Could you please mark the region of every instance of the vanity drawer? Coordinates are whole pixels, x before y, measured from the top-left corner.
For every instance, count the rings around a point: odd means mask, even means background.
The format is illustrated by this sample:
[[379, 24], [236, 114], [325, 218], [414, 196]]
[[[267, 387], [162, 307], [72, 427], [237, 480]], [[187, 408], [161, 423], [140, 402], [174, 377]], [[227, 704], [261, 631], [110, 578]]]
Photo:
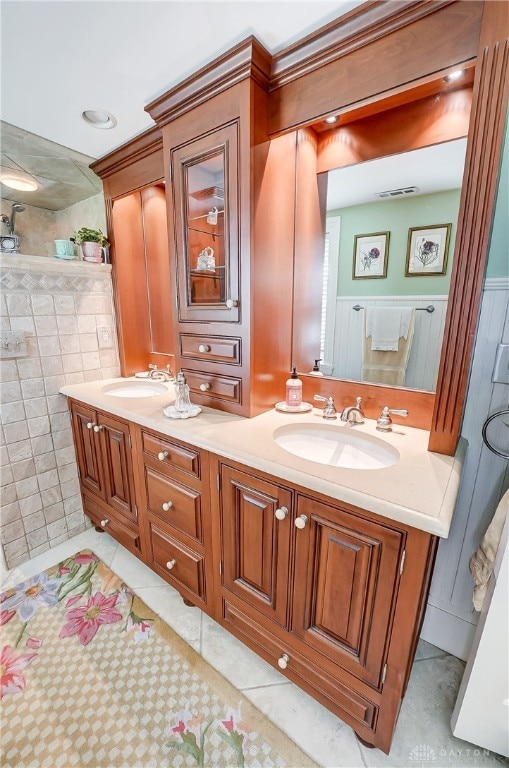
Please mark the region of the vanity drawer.
[[201, 542], [203, 541], [201, 514], [201, 494], [196, 490], [189, 488], [159, 474], [148, 467], [145, 467], [145, 480], [149, 512], [163, 521], [170, 526]]
[[232, 337], [219, 337], [202, 335], [186, 334], [180, 334], [180, 354], [182, 358], [187, 358], [192, 359], [226, 363], [237, 365], [241, 365], [241, 339]]
[[173, 469], [176, 469], [198, 479], [201, 477], [201, 470], [200, 455], [199, 451], [185, 445], [174, 442], [164, 436], [142, 431], [142, 440], [143, 452], [149, 457], [157, 462], [158, 470], [164, 474]]
[[178, 587], [180, 585], [201, 601], [205, 602], [205, 565], [203, 555], [192, 550], [150, 521], [150, 546], [151, 566], [164, 578]]
[[222, 620], [223, 625], [257, 653], [281, 670], [278, 662], [286, 653], [284, 674], [305, 690], [310, 692], [330, 709], [356, 729], [360, 725], [374, 731], [379, 707], [342, 682], [334, 679], [308, 661], [306, 657], [288, 647], [271, 632], [234, 605], [223, 599]]
[[[139, 533], [137, 528], [132, 528], [112, 514], [111, 510], [106, 511], [85, 494], [83, 494], [83, 504], [84, 512], [90, 519], [94, 526], [99, 527], [109, 534], [137, 556], [140, 556], [141, 552]], [[103, 525], [106, 520], [107, 522]]]
[[185, 369], [183, 372], [191, 391], [198, 394], [217, 399], [234, 403], [241, 403], [241, 380], [235, 378], [222, 376]]

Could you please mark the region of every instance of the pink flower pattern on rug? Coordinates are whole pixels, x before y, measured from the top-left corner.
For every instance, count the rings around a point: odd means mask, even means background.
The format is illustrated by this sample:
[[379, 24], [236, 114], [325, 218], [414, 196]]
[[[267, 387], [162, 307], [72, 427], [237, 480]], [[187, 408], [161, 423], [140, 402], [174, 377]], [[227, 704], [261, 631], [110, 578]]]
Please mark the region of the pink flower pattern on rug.
[[67, 614], [68, 621], [62, 628], [59, 634], [60, 639], [77, 635], [82, 645], [88, 645], [95, 636], [100, 626], [106, 624], [112, 624], [122, 620], [122, 614], [114, 608], [118, 598], [117, 593], [108, 597], [99, 592], [97, 592], [89, 598], [85, 605], [74, 607], [69, 610]]
[[10, 645], [2, 647], [0, 654], [0, 700], [5, 694], [20, 693], [26, 684], [25, 678], [20, 672], [31, 663], [37, 656], [37, 654], [25, 654], [15, 655], [14, 650]]

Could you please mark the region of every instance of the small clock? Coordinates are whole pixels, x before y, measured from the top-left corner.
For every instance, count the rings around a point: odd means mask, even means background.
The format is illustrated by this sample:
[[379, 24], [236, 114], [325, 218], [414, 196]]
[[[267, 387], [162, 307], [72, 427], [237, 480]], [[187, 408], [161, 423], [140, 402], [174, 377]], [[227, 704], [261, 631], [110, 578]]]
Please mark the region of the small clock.
[[20, 245], [20, 241], [19, 236], [15, 235], [2, 235], [0, 238], [0, 251], [6, 253], [18, 253]]

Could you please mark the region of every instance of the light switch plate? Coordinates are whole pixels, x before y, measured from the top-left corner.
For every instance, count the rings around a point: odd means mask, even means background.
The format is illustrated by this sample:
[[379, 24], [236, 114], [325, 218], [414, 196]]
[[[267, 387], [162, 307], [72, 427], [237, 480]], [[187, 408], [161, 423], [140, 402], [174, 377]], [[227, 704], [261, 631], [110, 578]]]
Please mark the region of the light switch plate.
[[492, 382], [497, 383], [509, 384], [509, 344], [504, 344], [502, 343], [498, 345], [496, 358], [492, 378]]

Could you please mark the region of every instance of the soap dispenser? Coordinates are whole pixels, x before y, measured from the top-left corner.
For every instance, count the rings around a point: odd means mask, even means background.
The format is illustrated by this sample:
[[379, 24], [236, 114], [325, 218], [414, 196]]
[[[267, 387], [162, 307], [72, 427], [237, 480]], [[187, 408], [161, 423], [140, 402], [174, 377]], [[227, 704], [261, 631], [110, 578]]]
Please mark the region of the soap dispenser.
[[292, 369], [290, 378], [286, 382], [286, 399], [285, 404], [287, 408], [300, 408], [302, 404], [302, 382], [298, 377], [295, 365]]
[[321, 359], [315, 359], [313, 368], [312, 369], [309, 373], [309, 375], [317, 376], [319, 377], [323, 377], [323, 373], [320, 371], [319, 364], [321, 361]]

